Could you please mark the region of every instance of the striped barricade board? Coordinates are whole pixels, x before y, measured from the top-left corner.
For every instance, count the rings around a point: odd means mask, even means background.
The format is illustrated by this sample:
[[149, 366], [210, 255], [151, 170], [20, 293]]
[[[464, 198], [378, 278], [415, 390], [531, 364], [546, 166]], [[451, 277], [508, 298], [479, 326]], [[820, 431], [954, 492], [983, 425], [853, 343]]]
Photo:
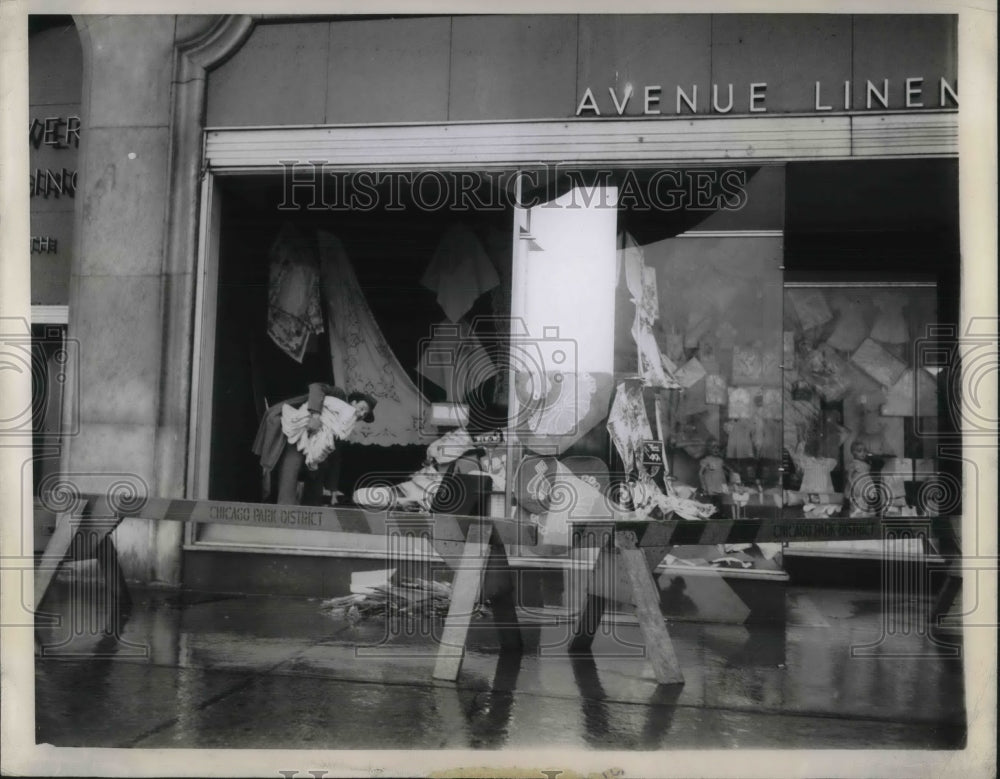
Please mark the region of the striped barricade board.
[[954, 517], [904, 517], [900, 516], [840, 518], [784, 517], [767, 518], [687, 520], [675, 519], [639, 521], [624, 514], [612, 520], [569, 520], [574, 527], [573, 546], [581, 546], [590, 543], [586, 536], [587, 531], [611, 527], [636, 533], [645, 546], [671, 546], [785, 542], [790, 541], [823, 541], [876, 540], [908, 532], [923, 532], [938, 536], [946, 532], [953, 533], [957, 526]]
[[[464, 541], [468, 535], [470, 525], [482, 519], [475, 516], [406, 512], [371, 512], [356, 508], [264, 504], [227, 501], [156, 498], [147, 498], [130, 505], [120, 505], [105, 495], [83, 495], [72, 512], [78, 519], [101, 518], [159, 520], [346, 533], [384, 534], [394, 521], [406, 520], [407, 526], [425, 524], [441, 541]], [[533, 528], [505, 518], [490, 518], [504, 544], [532, 544], [536, 536]]]
[[98, 556], [105, 576], [117, 577], [119, 590], [127, 592], [109, 535], [124, 518], [149, 520], [205, 523], [425, 538], [455, 572], [453, 595], [445, 622], [434, 673], [435, 678], [455, 680], [459, 674], [471, 620], [479, 597], [490, 601], [502, 648], [520, 649], [521, 639], [514, 603], [514, 580], [504, 546], [536, 544], [537, 529], [512, 519], [460, 515], [401, 512], [370, 512], [357, 508], [292, 506], [225, 501], [145, 498], [128, 503], [105, 495], [82, 495], [58, 515], [56, 528], [34, 577], [36, 611], [41, 604], [60, 564], [73, 555], [74, 540], [84, 536], [95, 536], [93, 543], [112, 552]]

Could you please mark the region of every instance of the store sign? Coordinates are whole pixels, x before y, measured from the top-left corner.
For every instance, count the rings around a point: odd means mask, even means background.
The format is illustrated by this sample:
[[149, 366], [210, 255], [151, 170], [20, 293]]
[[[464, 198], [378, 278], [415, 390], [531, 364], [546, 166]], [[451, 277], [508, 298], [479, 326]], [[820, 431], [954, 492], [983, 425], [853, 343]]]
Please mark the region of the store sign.
[[[77, 185], [77, 170], [63, 166], [57, 167], [50, 162], [57, 159], [72, 166], [76, 164], [76, 151], [79, 146], [81, 130], [80, 116], [65, 116], [51, 116], [43, 118], [34, 117], [29, 123], [29, 142], [32, 152], [33, 165], [30, 174], [30, 197], [43, 199], [67, 197], [75, 197]], [[56, 152], [56, 154], [36, 154], [41, 150]], [[69, 152], [62, 155], [57, 154], [62, 150]]]
[[646, 472], [654, 476], [658, 474], [664, 463], [663, 443], [658, 440], [642, 440], [642, 464]]
[[[670, 115], [767, 113], [768, 82], [751, 82], [741, 89], [731, 84], [712, 84], [710, 90], [699, 90], [698, 85], [677, 85], [673, 92], [665, 91], [661, 85], [626, 85], [619, 90], [609, 86], [605, 92], [600, 88], [587, 87], [577, 101], [576, 116], [602, 116], [621, 117], [627, 113], [648, 116]], [[942, 77], [937, 84], [927, 84], [922, 76], [907, 77], [901, 84], [888, 79], [867, 80], [862, 95], [865, 110], [953, 108], [958, 107], [957, 86]], [[816, 81], [801, 88], [811, 91], [813, 110], [817, 112], [853, 110], [855, 98], [852, 81], [846, 80], [840, 83], [827, 83]]]
[[83, 129], [81, 109], [83, 60], [79, 36], [73, 23], [66, 17], [39, 17], [36, 31], [30, 33], [28, 43], [29, 52], [27, 133], [29, 164], [28, 188], [30, 212], [30, 237], [31, 275], [31, 303], [38, 305], [65, 305], [69, 303], [70, 271], [73, 261], [76, 196], [81, 182], [78, 173], [78, 161]]
[[43, 145], [56, 149], [79, 148], [81, 121], [79, 116], [62, 117], [58, 116], [51, 116], [43, 119], [35, 118], [29, 122], [29, 140], [32, 148], [37, 150]]
[[481, 446], [490, 445], [498, 445], [504, 442], [503, 430], [498, 429], [494, 429], [488, 431], [473, 433], [470, 436], [473, 443]]
[[860, 540], [881, 538], [882, 528], [876, 520], [846, 522], [842, 521], [820, 522], [802, 520], [796, 521], [775, 523], [768, 528], [767, 541], [843, 540], [848, 539]]
[[32, 108], [28, 128], [30, 162], [29, 195], [31, 206], [31, 223], [30, 252], [31, 256], [62, 255], [69, 251], [72, 237], [73, 205], [78, 185], [77, 158], [81, 135], [81, 118], [74, 112], [48, 113], [44, 107]]
[[211, 504], [208, 517], [205, 521], [227, 524], [248, 525], [267, 527], [283, 527], [305, 529], [323, 529], [323, 514], [322, 510], [304, 508], [294, 509], [274, 506], [219, 502]]

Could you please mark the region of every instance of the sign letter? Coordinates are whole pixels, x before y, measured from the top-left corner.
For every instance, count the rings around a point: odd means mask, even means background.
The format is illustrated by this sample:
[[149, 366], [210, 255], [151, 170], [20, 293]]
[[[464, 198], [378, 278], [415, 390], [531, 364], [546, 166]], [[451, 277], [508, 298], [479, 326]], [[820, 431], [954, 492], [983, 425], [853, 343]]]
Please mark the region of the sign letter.
[[601, 114], [592, 91], [588, 86], [576, 110], [576, 115], [580, 116], [583, 111], [586, 110], [592, 111], [595, 115], [600, 116]]
[[625, 88], [624, 97], [620, 104], [617, 98], [617, 95], [613, 86], [608, 88], [618, 116], [622, 116], [633, 93], [633, 88], [631, 84], [627, 84]]
[[958, 103], [957, 93], [949, 83], [942, 77], [940, 80], [939, 93], [939, 101], [940, 107], [944, 107], [946, 102], [946, 96], [950, 97], [953, 104], [957, 107]]
[[866, 107], [871, 110], [873, 103], [873, 96], [880, 103], [883, 108], [888, 108], [888, 90], [889, 84], [888, 79], [883, 79], [883, 90], [881, 94], [870, 80], [867, 81], [867, 92]]
[[658, 105], [660, 101], [659, 94], [662, 88], [658, 85], [653, 86], [646, 86], [644, 92], [645, 97], [644, 114], [649, 115], [656, 115], [660, 114], [659, 108], [653, 108], [654, 105]]
[[822, 105], [820, 97], [821, 93], [821, 81], [815, 81], [815, 111], [827, 111], [832, 110], [832, 106], [826, 105]]

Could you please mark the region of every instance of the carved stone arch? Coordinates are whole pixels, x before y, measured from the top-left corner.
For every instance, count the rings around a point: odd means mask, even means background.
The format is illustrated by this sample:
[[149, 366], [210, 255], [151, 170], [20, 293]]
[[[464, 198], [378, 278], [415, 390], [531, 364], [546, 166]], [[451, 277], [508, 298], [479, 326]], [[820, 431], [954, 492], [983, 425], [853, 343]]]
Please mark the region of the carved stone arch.
[[255, 18], [245, 15], [229, 15], [220, 18], [203, 31], [175, 45], [171, 103], [166, 235], [163, 259], [163, 340], [156, 459], [161, 493], [171, 495], [187, 494], [187, 461], [190, 449], [188, 422], [190, 413], [195, 320], [195, 302], [204, 124], [206, 112], [207, 76], [210, 70], [224, 62], [240, 48], [253, 30]]
[[253, 30], [255, 18], [245, 15], [229, 15], [221, 18], [206, 31], [176, 44], [171, 109], [171, 130], [168, 211], [168, 242], [165, 255], [165, 271], [170, 272], [193, 271], [197, 247], [198, 184], [201, 176], [202, 142], [206, 110], [207, 73], [213, 68], [223, 63], [241, 47]]

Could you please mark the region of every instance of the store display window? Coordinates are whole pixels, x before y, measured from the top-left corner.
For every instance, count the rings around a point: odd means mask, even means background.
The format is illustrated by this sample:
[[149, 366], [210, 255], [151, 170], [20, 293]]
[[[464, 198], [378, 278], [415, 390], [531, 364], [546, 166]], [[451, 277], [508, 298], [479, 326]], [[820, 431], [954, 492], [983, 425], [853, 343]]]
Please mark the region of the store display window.
[[784, 476], [788, 509], [833, 516], [922, 515], [939, 513], [943, 477], [938, 462], [939, 419], [943, 414], [942, 366], [927, 362], [923, 346], [933, 336], [939, 320], [937, 290], [933, 283], [831, 283], [788, 284], [786, 288], [783, 340], [785, 345], [784, 446], [791, 466]]
[[[272, 502], [281, 494], [280, 466], [265, 463], [260, 441], [268, 410], [285, 403], [304, 416], [311, 383], [336, 385], [344, 395], [364, 393], [373, 416], [334, 441], [337, 467], [311, 485], [302, 478], [287, 502], [425, 511], [434, 509], [433, 492], [457, 461], [491, 476], [490, 510], [539, 526], [542, 544], [565, 548], [571, 521], [620, 516], [743, 519], [931, 514], [944, 511], [938, 496], [959, 492], [939, 461], [939, 432], [946, 426], [940, 369], [920, 360], [920, 345], [943, 318], [941, 278], [906, 276], [889, 265], [879, 281], [856, 280], [860, 253], [834, 271], [820, 252], [808, 280], [798, 280], [822, 223], [793, 224], [791, 251], [785, 219], [816, 214], [785, 205], [787, 166], [653, 167], [545, 166], [534, 169], [334, 175], [320, 202], [291, 202], [287, 178], [271, 174], [218, 176], [216, 288], [206, 301], [212, 376], [201, 423], [208, 498]], [[243, 543], [249, 533], [266, 542], [267, 528], [204, 527], [198, 540]], [[300, 533], [291, 544], [330, 545], [323, 533]], [[884, 230], [864, 235], [876, 251], [893, 237]], [[844, 185], [865, 188], [865, 176], [845, 168]], [[802, 166], [790, 177], [802, 189]]]
[[[330, 172], [322, 198], [303, 197], [281, 175], [220, 176], [216, 195], [218, 248], [216, 292], [205, 300], [210, 344], [210, 386], [202, 388], [201, 442], [208, 498], [249, 502], [385, 508], [385, 495], [393, 497], [392, 508], [427, 510], [442, 474], [463, 454], [483, 448], [455, 441], [444, 450], [431, 448], [448, 434], [502, 430], [507, 416], [506, 347], [509, 334], [513, 208], [505, 189], [511, 174], [459, 172], [418, 175], [405, 170], [353, 174]], [[307, 419], [311, 385], [325, 384], [317, 416], [325, 419], [329, 409], [346, 407], [363, 395], [369, 413], [333, 435], [325, 451], [303, 451], [303, 465], [290, 474], [284, 471], [284, 406]], [[196, 541], [328, 548], [349, 542], [325, 532], [199, 526]], [[504, 462], [499, 451], [492, 467], [502, 494]]]
[[570, 522], [624, 516], [654, 519], [674, 514], [695, 520], [746, 516], [752, 502], [757, 514], [776, 515], [781, 509], [781, 357], [782, 309], [781, 168], [658, 168], [561, 171], [543, 202], [516, 213], [520, 229], [512, 313], [542, 349], [545, 370], [515, 372], [513, 401], [518, 411], [512, 432], [520, 448], [512, 507], [520, 518], [540, 524], [544, 544], [566, 544]]

